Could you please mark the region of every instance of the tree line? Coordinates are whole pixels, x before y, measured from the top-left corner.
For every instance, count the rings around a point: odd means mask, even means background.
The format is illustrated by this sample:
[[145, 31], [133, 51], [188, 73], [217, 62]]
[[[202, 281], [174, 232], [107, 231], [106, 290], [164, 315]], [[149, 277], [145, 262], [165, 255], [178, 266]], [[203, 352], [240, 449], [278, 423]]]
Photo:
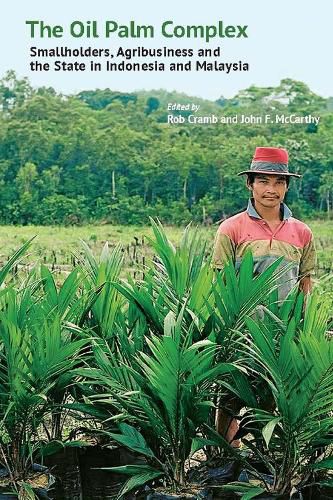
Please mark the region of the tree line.
[[[149, 216], [158, 216], [164, 223], [183, 224], [193, 220], [199, 223], [211, 223], [242, 210], [246, 204], [247, 193], [244, 187], [244, 179], [237, 177], [238, 172], [248, 167], [256, 146], [281, 146], [289, 149], [290, 169], [303, 175], [301, 181], [293, 181], [288, 194], [288, 202], [296, 217], [331, 217], [333, 200], [333, 98], [325, 99], [312, 92], [304, 83], [288, 79], [281, 80], [279, 86], [261, 88], [253, 86], [240, 92], [232, 99], [220, 98], [214, 102], [162, 90], [148, 92], [124, 93], [105, 89], [84, 91], [74, 95], [64, 95], [49, 87], [33, 88], [26, 78], [20, 79], [10, 70], [0, 81], [0, 220], [2, 224], [80, 224], [94, 222], [107, 222], [117, 224], [146, 224]], [[200, 104], [200, 113], [230, 116], [237, 114], [289, 114], [321, 116], [319, 124], [289, 125], [272, 124], [259, 125], [167, 125], [168, 102]], [[184, 115], [192, 111], [172, 111]]]

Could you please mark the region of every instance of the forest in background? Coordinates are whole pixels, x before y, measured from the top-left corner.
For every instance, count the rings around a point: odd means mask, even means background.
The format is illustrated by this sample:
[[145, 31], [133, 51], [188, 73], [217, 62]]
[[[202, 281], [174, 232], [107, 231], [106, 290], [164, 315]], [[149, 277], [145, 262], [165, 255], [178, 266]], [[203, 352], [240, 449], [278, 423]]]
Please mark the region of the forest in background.
[[[10, 70], [0, 81], [0, 224], [83, 224], [97, 222], [116, 224], [147, 224], [149, 216], [158, 217], [164, 223], [181, 225], [193, 220], [198, 223], [212, 223], [241, 210], [246, 206], [247, 193], [244, 186], [244, 178], [237, 177], [236, 173], [249, 167], [256, 146], [280, 146], [289, 149], [290, 171], [302, 174], [301, 181], [292, 181], [287, 201], [296, 217], [332, 219], [333, 198], [333, 98], [325, 99], [315, 94], [302, 82], [284, 78], [277, 87], [262, 88], [253, 86], [241, 91], [231, 99], [220, 98], [214, 102], [164, 90], [123, 93], [108, 89], [88, 90], [70, 96], [59, 94], [51, 87], [33, 88], [27, 79], [20, 79]], [[321, 117], [319, 124], [291, 125], [272, 124], [258, 125], [195, 125], [191, 124], [171, 125], [166, 124], [168, 103], [200, 103], [199, 115], [282, 114], [313, 115]], [[185, 116], [189, 111], [174, 112]]]

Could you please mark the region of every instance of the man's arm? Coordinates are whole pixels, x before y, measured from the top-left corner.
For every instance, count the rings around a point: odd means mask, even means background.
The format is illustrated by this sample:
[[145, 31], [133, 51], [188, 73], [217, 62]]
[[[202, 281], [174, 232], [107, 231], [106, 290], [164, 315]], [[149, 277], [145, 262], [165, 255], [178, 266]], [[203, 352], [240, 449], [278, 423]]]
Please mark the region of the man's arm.
[[311, 238], [308, 244], [304, 247], [302, 256], [300, 264], [300, 272], [299, 270], [300, 279], [299, 286], [300, 290], [304, 292], [304, 294], [310, 293], [312, 288], [312, 277], [315, 271], [316, 257], [316, 252], [313, 237], [311, 234]]
[[221, 270], [227, 262], [231, 260], [235, 263], [235, 255], [236, 245], [228, 235], [223, 233], [220, 227], [216, 234], [214, 245], [212, 260], [212, 264], [215, 269]]

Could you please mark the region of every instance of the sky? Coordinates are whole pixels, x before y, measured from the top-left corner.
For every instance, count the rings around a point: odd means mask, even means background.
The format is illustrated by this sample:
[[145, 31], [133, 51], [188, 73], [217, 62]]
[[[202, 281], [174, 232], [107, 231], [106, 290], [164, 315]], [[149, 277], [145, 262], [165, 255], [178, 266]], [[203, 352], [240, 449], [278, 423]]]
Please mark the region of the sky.
[[[328, 0], [281, 0], [274, 2], [259, 0], [215, 0], [193, 1], [169, 0], [163, 3], [149, 0], [98, 0], [90, 1], [58, 0], [52, 3], [40, 0], [12, 0], [6, 4], [1, 31], [0, 78], [10, 69], [14, 69], [19, 77], [27, 76], [33, 86], [52, 86], [59, 92], [66, 94], [99, 88], [110, 88], [117, 91], [128, 92], [143, 89], [149, 90], [162, 88], [170, 91], [174, 90], [216, 101], [221, 96], [229, 98], [241, 90], [253, 85], [262, 87], [278, 85], [281, 79], [290, 78], [303, 81], [315, 92], [324, 97], [333, 96], [331, 57], [329, 50], [331, 43], [331, 22], [333, 18], [333, 3]], [[29, 53], [31, 45], [40, 48], [52, 48], [57, 46], [107, 48], [115, 50], [120, 46], [127, 48], [141, 46], [155, 48], [166, 47], [181, 48], [222, 48], [221, 62], [248, 62], [249, 72], [236, 72], [227, 74], [222, 72], [111, 72], [104, 70], [100, 72], [66, 72], [62, 71], [36, 72], [31, 71]], [[164, 20], [173, 20], [176, 25], [215, 25], [220, 20], [229, 25], [248, 25], [248, 38], [216, 39], [208, 43], [198, 39], [166, 39], [160, 35], [160, 26]], [[115, 20], [118, 24], [127, 25], [133, 19], [137, 24], [152, 25], [156, 27], [154, 39], [121, 39], [114, 37], [107, 39], [102, 32], [98, 38], [73, 38], [68, 34], [70, 22], [96, 20], [101, 32], [106, 20]], [[26, 20], [43, 20], [46, 24], [63, 26], [65, 32], [62, 38], [43, 39], [39, 38], [31, 39]]]

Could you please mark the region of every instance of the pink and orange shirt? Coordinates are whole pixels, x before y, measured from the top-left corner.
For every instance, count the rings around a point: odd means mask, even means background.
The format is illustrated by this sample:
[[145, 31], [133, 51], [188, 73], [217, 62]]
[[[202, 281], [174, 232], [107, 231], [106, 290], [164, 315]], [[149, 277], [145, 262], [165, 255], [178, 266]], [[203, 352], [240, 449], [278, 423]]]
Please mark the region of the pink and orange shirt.
[[256, 211], [250, 199], [247, 210], [229, 218], [222, 222], [216, 234], [213, 256], [213, 266], [221, 270], [227, 261], [232, 260], [237, 269], [246, 251], [251, 249], [254, 259], [254, 273], [258, 274], [264, 271], [273, 261], [282, 256], [283, 260], [281, 266], [287, 263], [286, 271], [280, 281], [278, 290], [279, 300], [283, 300], [289, 292], [302, 277], [314, 275], [316, 256], [312, 232], [306, 224], [292, 217], [291, 210], [284, 204], [280, 205], [283, 215], [283, 219], [278, 227], [273, 232], [266, 221], [262, 219]]

